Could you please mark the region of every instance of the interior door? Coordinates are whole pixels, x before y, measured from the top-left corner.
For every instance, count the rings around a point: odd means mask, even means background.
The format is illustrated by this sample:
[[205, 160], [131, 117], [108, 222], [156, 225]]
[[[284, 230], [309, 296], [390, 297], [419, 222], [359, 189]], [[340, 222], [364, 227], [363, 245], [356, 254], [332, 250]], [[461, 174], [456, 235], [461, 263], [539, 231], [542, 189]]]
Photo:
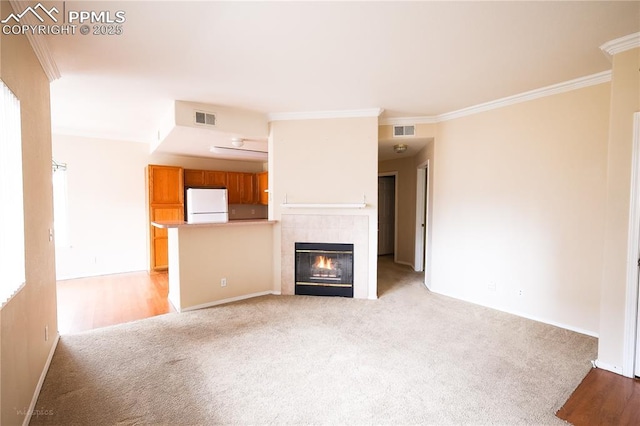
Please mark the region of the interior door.
[[384, 176], [379, 178], [378, 197], [378, 255], [386, 255], [394, 253], [395, 221], [395, 176]]

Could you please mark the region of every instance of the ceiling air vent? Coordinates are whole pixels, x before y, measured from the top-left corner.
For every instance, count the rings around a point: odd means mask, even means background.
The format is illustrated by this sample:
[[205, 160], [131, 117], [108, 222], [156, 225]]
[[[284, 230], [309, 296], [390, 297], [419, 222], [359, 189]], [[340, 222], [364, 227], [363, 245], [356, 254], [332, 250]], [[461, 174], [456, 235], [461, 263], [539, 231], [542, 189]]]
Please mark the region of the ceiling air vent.
[[211, 126], [215, 126], [216, 124], [216, 116], [213, 114], [204, 112], [196, 111], [195, 114], [195, 123], [198, 124], [206, 125]]
[[415, 126], [413, 125], [401, 126], [403, 125], [394, 125], [393, 128], [393, 136], [395, 137], [410, 136], [415, 136]]

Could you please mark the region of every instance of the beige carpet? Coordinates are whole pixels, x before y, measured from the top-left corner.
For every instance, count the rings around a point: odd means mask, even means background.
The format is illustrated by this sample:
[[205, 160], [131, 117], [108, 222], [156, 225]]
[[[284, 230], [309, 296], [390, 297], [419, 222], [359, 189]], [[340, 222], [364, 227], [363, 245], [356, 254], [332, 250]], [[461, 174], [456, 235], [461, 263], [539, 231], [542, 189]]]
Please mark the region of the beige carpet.
[[596, 357], [596, 339], [430, 293], [420, 283], [421, 275], [382, 258], [380, 270], [380, 299], [376, 301], [300, 296], [269, 296], [189, 313], [165, 315], [132, 323], [61, 337], [37, 404], [39, 412], [53, 414], [33, 417], [31, 424], [86, 425], [139, 424], [432, 424], [481, 424], [504, 425], [531, 424], [566, 424], [553, 416], [590, 369], [590, 360]]

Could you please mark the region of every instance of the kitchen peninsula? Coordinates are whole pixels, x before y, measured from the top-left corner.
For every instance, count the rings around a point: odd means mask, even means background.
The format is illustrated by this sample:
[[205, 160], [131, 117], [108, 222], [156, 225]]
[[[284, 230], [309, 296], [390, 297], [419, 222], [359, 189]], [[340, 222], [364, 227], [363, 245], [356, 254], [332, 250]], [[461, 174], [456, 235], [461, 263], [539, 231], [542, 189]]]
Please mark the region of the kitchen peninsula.
[[207, 170], [184, 169], [181, 167], [149, 164], [146, 171], [147, 201], [147, 211], [149, 223], [149, 271], [165, 271], [168, 266], [168, 238], [166, 229], [153, 226], [152, 222], [180, 221], [185, 220], [185, 191], [189, 188], [226, 188], [228, 192], [228, 216], [230, 220], [263, 219], [267, 217], [268, 198], [267, 193], [268, 171], [255, 173]]
[[182, 221], [162, 221], [152, 222], [153, 227], [168, 230], [169, 300], [178, 312], [198, 309], [234, 301], [273, 293], [273, 225], [277, 222], [264, 219], [255, 220], [234, 220], [224, 223], [208, 223], [188, 224]]

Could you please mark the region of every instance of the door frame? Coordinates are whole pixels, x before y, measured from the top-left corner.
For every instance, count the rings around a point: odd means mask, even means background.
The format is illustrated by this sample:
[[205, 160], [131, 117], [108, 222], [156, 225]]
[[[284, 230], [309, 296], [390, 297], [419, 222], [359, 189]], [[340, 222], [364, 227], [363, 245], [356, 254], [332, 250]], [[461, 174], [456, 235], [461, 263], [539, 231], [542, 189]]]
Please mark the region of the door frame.
[[[417, 166], [416, 214], [415, 238], [414, 271], [425, 271], [425, 285], [429, 288], [428, 281], [430, 265], [428, 261], [430, 252], [429, 239], [429, 230], [431, 218], [429, 214], [430, 206], [429, 200], [430, 196], [431, 169], [429, 159]], [[424, 222], [424, 230], [422, 225]], [[421, 254], [424, 253], [424, 258]]]
[[[379, 172], [377, 177], [385, 177], [394, 176], [394, 263], [398, 263], [397, 261], [398, 245], [398, 174], [397, 170], [392, 172]], [[378, 190], [379, 192], [379, 185]]]
[[639, 298], [639, 290], [638, 261], [640, 257], [640, 139], [640, 112], [634, 113], [633, 126], [632, 159], [630, 190], [630, 201], [627, 260], [626, 298], [623, 355], [622, 375], [629, 377], [635, 377], [636, 365], [640, 364], [640, 350], [637, 349], [640, 342], [640, 318], [638, 310]]

